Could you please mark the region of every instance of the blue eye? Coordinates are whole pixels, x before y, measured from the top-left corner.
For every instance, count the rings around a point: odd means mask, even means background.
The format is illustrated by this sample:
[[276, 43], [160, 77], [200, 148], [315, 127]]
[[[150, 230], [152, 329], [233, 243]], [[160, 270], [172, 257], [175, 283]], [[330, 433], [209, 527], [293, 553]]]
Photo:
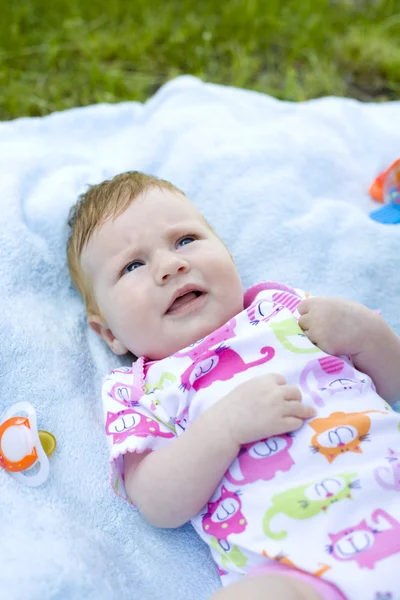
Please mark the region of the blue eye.
[[182, 247], [183, 246], [191, 243], [196, 240], [194, 236], [185, 236], [178, 241], [178, 246]]
[[143, 266], [143, 263], [139, 261], [135, 261], [131, 263], [130, 263], [123, 269], [122, 274], [122, 275], [133, 271], [142, 266]]

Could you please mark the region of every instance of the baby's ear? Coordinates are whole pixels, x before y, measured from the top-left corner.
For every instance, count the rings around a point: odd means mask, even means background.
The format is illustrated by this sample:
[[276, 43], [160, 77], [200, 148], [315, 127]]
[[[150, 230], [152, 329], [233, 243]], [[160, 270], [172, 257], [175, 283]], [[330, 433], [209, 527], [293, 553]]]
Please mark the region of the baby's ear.
[[120, 355], [126, 354], [128, 351], [126, 347], [115, 337], [112, 331], [108, 327], [105, 321], [98, 315], [88, 315], [87, 319], [89, 325], [96, 334], [104, 340], [109, 347], [115, 354]]

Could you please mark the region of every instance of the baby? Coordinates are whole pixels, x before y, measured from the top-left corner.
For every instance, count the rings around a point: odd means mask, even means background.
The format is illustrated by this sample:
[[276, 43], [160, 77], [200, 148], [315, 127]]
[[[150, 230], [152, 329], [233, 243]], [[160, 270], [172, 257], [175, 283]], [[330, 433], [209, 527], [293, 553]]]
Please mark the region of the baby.
[[68, 260], [72, 280], [84, 299], [90, 326], [118, 356], [131, 352], [137, 358], [129, 368], [117, 368], [106, 377], [103, 386], [105, 425], [111, 456], [112, 482], [116, 493], [134, 503], [148, 522], [158, 527], [175, 528], [190, 520], [213, 554], [224, 586], [214, 595], [217, 600], [344, 600], [400, 599], [400, 416], [388, 405], [400, 397], [400, 340], [377, 312], [344, 299], [308, 297], [303, 291], [273, 282], [257, 283], [243, 294], [240, 278], [228, 249], [188, 198], [170, 183], [138, 172], [128, 172], [89, 188], [71, 212]]

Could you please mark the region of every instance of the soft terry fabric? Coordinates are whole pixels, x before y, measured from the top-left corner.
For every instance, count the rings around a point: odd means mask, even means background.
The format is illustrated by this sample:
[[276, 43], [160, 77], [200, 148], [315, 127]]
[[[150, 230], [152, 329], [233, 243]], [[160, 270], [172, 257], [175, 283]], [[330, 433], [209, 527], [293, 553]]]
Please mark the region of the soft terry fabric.
[[[245, 293], [245, 309], [204, 338], [159, 361], [138, 360], [130, 368], [113, 370], [106, 379], [102, 391], [106, 429], [112, 465], [112, 485], [118, 494], [124, 496], [123, 453], [156, 450], [171, 443], [219, 399], [245, 381], [267, 373], [281, 373], [287, 382], [300, 388], [304, 403], [316, 408], [317, 414], [294, 433], [274, 436], [244, 445], [207, 502], [192, 519], [193, 526], [210, 548], [224, 585], [238, 581], [263, 563], [284, 558], [288, 564], [316, 577], [309, 582], [330, 581], [350, 600], [374, 600], [384, 594], [395, 596], [398, 586], [397, 566], [400, 553], [400, 515], [398, 471], [400, 464], [400, 416], [376, 392], [370, 377], [354, 368], [348, 357], [330, 356], [314, 345], [298, 326], [298, 306], [305, 293], [274, 282], [266, 282], [253, 286]], [[229, 417], [229, 406], [225, 406], [225, 420], [219, 423], [221, 435]]]
[[342, 295], [381, 309], [384, 317], [400, 332], [399, 289], [400, 226], [385, 226], [369, 220], [368, 211], [376, 207], [365, 192], [372, 178], [400, 154], [400, 102], [364, 105], [348, 99], [328, 98], [300, 104], [284, 103], [256, 93], [201, 83], [192, 77], [181, 77], [166, 85], [147, 104], [129, 103], [75, 109], [42, 118], [22, 119], [0, 124], [0, 330], [1, 410], [19, 400], [29, 400], [37, 409], [39, 427], [53, 432], [59, 445], [51, 461], [51, 476], [44, 488], [24, 489], [5, 472], [0, 473], [0, 591], [7, 590], [8, 600], [133, 600], [152, 600], [162, 588], [164, 598], [206, 599], [218, 584], [218, 577], [207, 549], [189, 526], [177, 531], [156, 530], [145, 524], [129, 505], [115, 497], [108, 484], [108, 461], [100, 396], [100, 385], [103, 375], [116, 365], [116, 359], [86, 328], [82, 303], [69, 284], [64, 251], [67, 232], [65, 224], [70, 206], [87, 185], [128, 169], [139, 169], [170, 179], [192, 198], [231, 248], [246, 287], [259, 280], [277, 280], [321, 294]]

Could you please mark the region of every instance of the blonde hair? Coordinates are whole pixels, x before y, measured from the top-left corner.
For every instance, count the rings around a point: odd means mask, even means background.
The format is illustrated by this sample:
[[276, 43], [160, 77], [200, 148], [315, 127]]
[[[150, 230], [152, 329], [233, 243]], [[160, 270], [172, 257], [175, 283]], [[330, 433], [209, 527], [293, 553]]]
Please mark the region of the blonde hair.
[[88, 190], [79, 196], [77, 203], [71, 208], [69, 216], [68, 223], [71, 229], [67, 244], [67, 258], [70, 275], [74, 285], [83, 297], [87, 313], [101, 315], [93, 293], [91, 283], [81, 266], [80, 260], [83, 249], [93, 234], [105, 220], [111, 217], [115, 218], [125, 211], [133, 200], [149, 189], [156, 187], [183, 194], [176, 186], [162, 179], [136, 171], [127, 171], [99, 184], [89, 186]]

